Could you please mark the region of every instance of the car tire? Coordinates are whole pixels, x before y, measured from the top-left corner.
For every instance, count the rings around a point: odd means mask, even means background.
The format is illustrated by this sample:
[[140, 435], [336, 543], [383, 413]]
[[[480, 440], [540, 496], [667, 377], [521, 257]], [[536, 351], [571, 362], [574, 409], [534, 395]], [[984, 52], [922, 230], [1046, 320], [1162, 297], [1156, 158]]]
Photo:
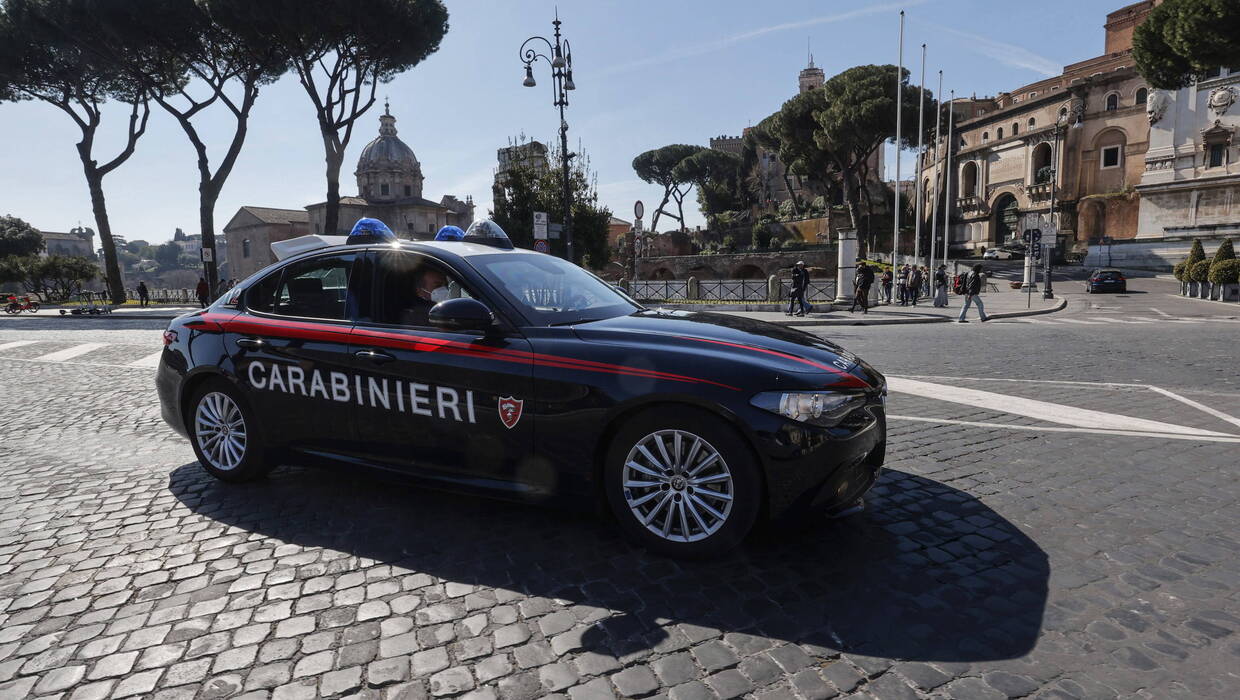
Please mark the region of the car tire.
[[717, 556], [737, 546], [751, 530], [759, 514], [764, 493], [763, 481], [753, 452], [737, 430], [718, 417], [697, 408], [679, 407], [652, 409], [627, 420], [609, 444], [604, 463], [604, 485], [607, 500], [622, 532], [632, 541], [652, 551], [673, 557], [696, 559]]
[[212, 477], [229, 482], [243, 482], [257, 480], [267, 475], [273, 466], [268, 462], [257, 419], [248, 403], [237, 389], [223, 379], [212, 379], [200, 385], [194, 390], [186, 411], [186, 422], [192, 446], [200, 464]]

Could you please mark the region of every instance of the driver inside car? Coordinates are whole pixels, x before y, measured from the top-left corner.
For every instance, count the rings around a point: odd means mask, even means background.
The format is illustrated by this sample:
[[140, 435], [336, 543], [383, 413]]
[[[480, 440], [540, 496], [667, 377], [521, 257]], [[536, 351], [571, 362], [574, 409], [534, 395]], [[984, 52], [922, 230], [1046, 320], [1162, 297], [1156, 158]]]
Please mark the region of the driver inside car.
[[433, 267], [427, 266], [419, 270], [413, 297], [402, 311], [400, 321], [401, 325], [422, 326], [429, 326], [429, 311], [434, 305], [450, 297], [446, 276], [439, 270]]

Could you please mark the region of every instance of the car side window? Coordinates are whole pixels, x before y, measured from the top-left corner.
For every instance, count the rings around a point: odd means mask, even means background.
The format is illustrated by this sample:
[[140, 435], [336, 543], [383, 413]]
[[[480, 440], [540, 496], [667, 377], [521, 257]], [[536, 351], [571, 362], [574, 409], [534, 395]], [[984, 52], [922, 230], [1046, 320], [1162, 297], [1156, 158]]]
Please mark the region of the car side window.
[[436, 304], [447, 299], [473, 296], [454, 273], [438, 262], [418, 254], [400, 251], [380, 251], [377, 256], [373, 310], [373, 317], [376, 322], [385, 324], [429, 328], [429, 311]]
[[348, 318], [347, 308], [349, 280], [353, 270], [355, 254], [346, 254], [313, 258], [286, 266], [282, 270], [263, 279], [248, 291], [246, 301], [247, 307], [252, 310], [284, 316], [330, 320], [343, 320]]

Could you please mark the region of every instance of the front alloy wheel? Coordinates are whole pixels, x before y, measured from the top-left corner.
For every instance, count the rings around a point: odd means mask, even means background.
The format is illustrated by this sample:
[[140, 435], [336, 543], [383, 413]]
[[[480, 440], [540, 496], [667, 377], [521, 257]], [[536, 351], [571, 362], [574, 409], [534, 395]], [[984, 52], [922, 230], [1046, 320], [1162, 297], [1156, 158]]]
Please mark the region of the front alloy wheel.
[[710, 443], [691, 432], [673, 429], [654, 432], [641, 439], [630, 451], [625, 461], [623, 476], [624, 497], [633, 515], [647, 530], [661, 538], [673, 542], [696, 542], [710, 537], [724, 525], [732, 509], [735, 487], [727, 463]]
[[611, 440], [603, 462], [605, 496], [618, 525], [628, 538], [654, 552], [678, 557], [699, 558], [719, 555], [738, 545], [753, 527], [766, 494], [757, 457], [736, 428], [713, 413], [690, 406], [659, 406], [627, 418]]

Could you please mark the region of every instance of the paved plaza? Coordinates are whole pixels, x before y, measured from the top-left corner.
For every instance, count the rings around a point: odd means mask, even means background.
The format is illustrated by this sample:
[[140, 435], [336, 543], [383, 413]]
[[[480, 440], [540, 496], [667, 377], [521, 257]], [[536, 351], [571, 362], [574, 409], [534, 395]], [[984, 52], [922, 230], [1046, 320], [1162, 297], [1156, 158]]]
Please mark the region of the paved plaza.
[[[214, 481], [198, 466], [189, 445], [161, 422], [152, 377], [160, 320], [0, 319], [0, 698], [624, 697], [715, 698], [1230, 698], [1240, 696], [1240, 379], [1235, 370], [1240, 307], [1179, 299], [1160, 280], [1139, 280], [1132, 294], [1090, 298], [1064, 283], [1064, 312], [979, 323], [807, 329], [838, 341], [892, 377], [888, 466], [862, 514], [792, 530], [766, 529], [725, 559], [697, 564], [665, 560], [629, 546], [600, 518], [430, 492], [368, 474], [281, 467], [266, 481], [238, 486]], [[1127, 429], [1107, 427], [1106, 416], [1129, 421]]]

